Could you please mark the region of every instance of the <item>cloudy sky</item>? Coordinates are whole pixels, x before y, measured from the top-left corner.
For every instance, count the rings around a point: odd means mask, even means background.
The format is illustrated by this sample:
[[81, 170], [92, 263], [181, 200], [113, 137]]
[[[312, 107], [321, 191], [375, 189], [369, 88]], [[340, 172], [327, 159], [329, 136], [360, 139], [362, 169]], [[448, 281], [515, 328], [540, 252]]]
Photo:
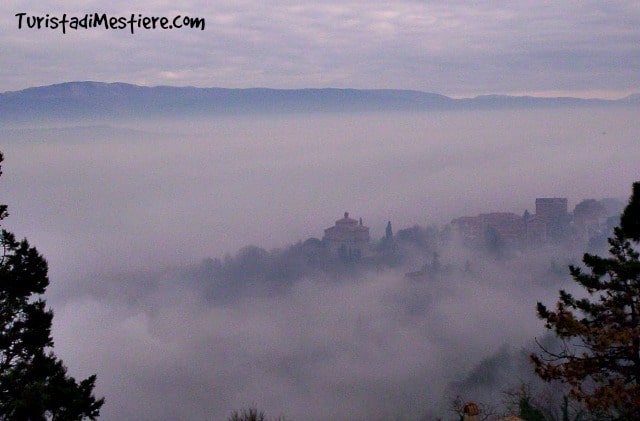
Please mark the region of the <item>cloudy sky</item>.
[[[546, 1], [401, 1], [328, 0], [314, 2], [235, 0], [169, 2], [164, 0], [112, 1], [109, 6], [100, 1], [50, 0], [35, 2], [8, 0], [0, 5], [1, 92], [74, 80], [118, 81], [146, 85], [297, 88], [314, 87], [413, 89], [461, 97], [488, 93], [548, 95], [565, 94], [577, 96], [617, 98], [640, 91], [640, 4], [633, 0], [611, 2], [582, 0]], [[66, 32], [56, 29], [19, 29], [16, 14], [23, 12], [30, 16], [83, 16], [87, 13], [107, 13], [113, 16], [145, 15], [172, 18], [177, 15], [205, 18], [206, 30], [138, 30], [133, 36], [129, 30], [92, 29]]]

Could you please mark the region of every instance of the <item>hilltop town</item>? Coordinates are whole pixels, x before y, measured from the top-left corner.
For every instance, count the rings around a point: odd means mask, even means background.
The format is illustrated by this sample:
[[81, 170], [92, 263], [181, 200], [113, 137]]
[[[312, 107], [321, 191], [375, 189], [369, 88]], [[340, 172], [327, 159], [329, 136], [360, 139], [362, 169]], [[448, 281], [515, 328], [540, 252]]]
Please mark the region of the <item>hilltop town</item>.
[[[560, 254], [579, 257], [584, 251], [599, 252], [606, 250], [608, 238], [619, 221], [619, 216], [624, 204], [614, 199], [589, 199], [579, 202], [570, 213], [567, 198], [537, 198], [535, 202], [535, 212], [524, 211], [522, 215], [509, 212], [495, 212], [455, 218], [443, 227], [414, 225], [394, 232], [391, 220], [387, 222], [384, 236], [378, 240], [371, 238], [370, 229], [362, 217], [353, 218], [347, 211], [330, 226], [324, 229], [322, 238], [313, 237], [283, 248], [268, 250], [252, 245], [241, 248], [235, 256], [228, 255], [221, 259], [205, 259], [197, 276], [216, 281], [206, 283], [212, 297], [221, 297], [230, 293], [239, 294], [255, 289], [267, 290], [285, 288], [304, 278], [320, 279], [333, 278], [337, 279], [366, 270], [380, 271], [387, 269], [397, 270], [410, 280], [425, 281], [455, 274], [472, 274], [479, 261], [496, 260], [507, 262], [549, 247], [566, 251]], [[549, 270], [557, 272], [557, 276], [567, 276], [566, 261], [549, 261]]]
[[[586, 199], [577, 204], [572, 212], [568, 212], [568, 198], [536, 198], [535, 203], [535, 214], [525, 210], [521, 216], [511, 212], [494, 212], [456, 218], [436, 233], [435, 227], [428, 230], [417, 226], [401, 230], [394, 236], [391, 221], [387, 223], [384, 237], [378, 242], [372, 242], [369, 232], [369, 227], [364, 225], [362, 218], [356, 219], [350, 217], [348, 212], [332, 226], [324, 230], [324, 235], [321, 241], [314, 244], [325, 248], [329, 256], [345, 261], [359, 261], [374, 260], [382, 255], [398, 251], [399, 243], [411, 242], [424, 245], [431, 242], [458, 241], [462, 246], [490, 251], [511, 249], [518, 250], [533, 248], [546, 244], [559, 244], [597, 247], [603, 238], [611, 234], [611, 230], [617, 223], [623, 203], [613, 199]], [[430, 239], [420, 238], [430, 234], [438, 237]]]

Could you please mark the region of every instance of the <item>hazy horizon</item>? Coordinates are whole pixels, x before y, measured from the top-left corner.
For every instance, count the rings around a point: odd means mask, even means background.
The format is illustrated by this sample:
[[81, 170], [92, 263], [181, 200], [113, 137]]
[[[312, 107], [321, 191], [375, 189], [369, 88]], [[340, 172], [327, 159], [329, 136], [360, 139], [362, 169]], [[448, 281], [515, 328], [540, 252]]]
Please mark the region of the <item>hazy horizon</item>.
[[[109, 214], [109, 224], [140, 214], [166, 224], [197, 215], [191, 222], [206, 222], [215, 227], [214, 220], [199, 212], [208, 206], [226, 216], [215, 221], [233, 226], [236, 217], [253, 225], [240, 224], [223, 247], [209, 250], [215, 257], [252, 243], [274, 248], [311, 237], [317, 237], [346, 211], [365, 220], [377, 238], [382, 236], [388, 219], [398, 226], [445, 224], [457, 217], [497, 211], [516, 212], [533, 211], [536, 197], [568, 197], [571, 210], [581, 199], [611, 197], [624, 200], [637, 173], [634, 164], [635, 110], [562, 109], [520, 111], [496, 110], [408, 113], [378, 113], [286, 115], [205, 118], [172, 120], [85, 122], [72, 126], [3, 129], [5, 158], [3, 183], [14, 217], [7, 222], [12, 225], [43, 205], [22, 202], [36, 199], [30, 194], [20, 198], [19, 180], [35, 183], [22, 192], [48, 192], [50, 187], [36, 182], [56, 180], [73, 185], [75, 189], [60, 185], [67, 197], [57, 198], [57, 208], [48, 211], [58, 219], [71, 218], [61, 211], [70, 203], [81, 204], [80, 215], [93, 221], [90, 227], [102, 225], [90, 211], [102, 214], [123, 207]], [[90, 176], [103, 190], [93, 191], [84, 183]], [[306, 210], [292, 205], [305, 196]], [[256, 219], [255, 203], [260, 203], [260, 219]], [[164, 199], [165, 208], [151, 206]], [[224, 206], [215, 199], [229, 200]]]
[[260, 85], [241, 87], [218, 85], [197, 86], [186, 84], [177, 84], [172, 82], [153, 84], [141, 82], [135, 83], [122, 80], [112, 80], [108, 81], [87, 79], [79, 80], [70, 79], [51, 81], [45, 84], [27, 85], [3, 91], [0, 94], [10, 94], [31, 89], [78, 83], [122, 84], [148, 88], [185, 88], [208, 89], [249, 90], [299, 91], [312, 90], [350, 90], [373, 91], [397, 91], [414, 92], [441, 95], [453, 99], [471, 99], [481, 97], [502, 96], [544, 98], [567, 98], [613, 100], [621, 100], [633, 95], [640, 95], [640, 87], [636, 90], [630, 89], [623, 93], [617, 92], [613, 93], [602, 90], [574, 91], [550, 90], [535, 92], [516, 90], [506, 93], [499, 90], [465, 95], [457, 93], [451, 93], [436, 89], [431, 90], [404, 88], [400, 86], [374, 87], [361, 86], [357, 87], [345, 86], [337, 87], [332, 85], [291, 87], [282, 87], [266, 85]]

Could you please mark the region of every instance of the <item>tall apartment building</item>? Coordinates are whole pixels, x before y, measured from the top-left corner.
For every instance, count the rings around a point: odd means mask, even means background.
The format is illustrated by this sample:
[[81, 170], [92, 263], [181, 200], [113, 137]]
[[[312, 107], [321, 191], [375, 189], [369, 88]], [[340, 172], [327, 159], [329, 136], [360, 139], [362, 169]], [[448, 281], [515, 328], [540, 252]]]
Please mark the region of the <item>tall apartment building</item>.
[[567, 198], [537, 198], [535, 202], [536, 209], [535, 216], [545, 222], [545, 223], [550, 224], [566, 220], [568, 213], [568, 202]]
[[535, 202], [536, 209], [535, 218], [536, 221], [545, 227], [545, 238], [561, 238], [566, 229], [569, 225], [568, 202], [567, 198], [537, 198]]

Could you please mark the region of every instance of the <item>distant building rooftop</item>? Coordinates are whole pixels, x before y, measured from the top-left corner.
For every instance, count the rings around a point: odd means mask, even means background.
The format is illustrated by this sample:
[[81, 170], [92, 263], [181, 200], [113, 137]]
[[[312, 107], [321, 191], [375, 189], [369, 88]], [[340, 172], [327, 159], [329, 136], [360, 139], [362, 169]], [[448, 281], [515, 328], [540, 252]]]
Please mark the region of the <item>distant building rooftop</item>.
[[353, 258], [358, 258], [365, 254], [370, 240], [369, 227], [363, 225], [361, 217], [359, 221], [349, 217], [349, 213], [345, 212], [343, 218], [336, 221], [335, 225], [324, 230], [324, 235], [323, 240], [327, 245], [332, 253], [338, 253], [344, 257]]

